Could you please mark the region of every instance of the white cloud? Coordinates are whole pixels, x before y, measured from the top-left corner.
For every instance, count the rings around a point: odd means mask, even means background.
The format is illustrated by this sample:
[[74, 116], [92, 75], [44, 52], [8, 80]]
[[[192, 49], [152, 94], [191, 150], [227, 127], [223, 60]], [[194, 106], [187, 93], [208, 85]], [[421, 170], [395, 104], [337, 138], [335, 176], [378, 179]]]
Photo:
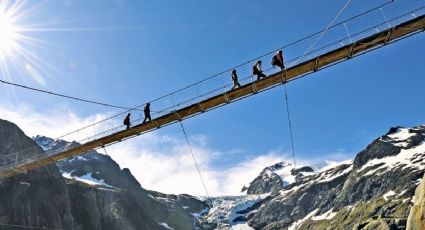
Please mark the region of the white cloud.
[[[108, 147], [107, 152], [123, 167], [129, 168], [134, 175], [146, 189], [155, 190], [166, 193], [186, 193], [204, 196], [205, 192], [203, 186], [192, 157], [187, 145], [184, 140], [176, 137], [164, 136], [160, 136], [154, 133], [149, 133], [138, 138], [134, 139]], [[191, 144], [208, 191], [212, 195], [232, 195], [239, 194], [242, 187], [252, 181], [264, 167], [283, 160], [281, 156], [271, 153], [238, 163], [226, 169], [213, 168], [212, 164], [216, 156], [222, 155], [215, 150], [209, 148], [198, 140], [190, 138]]]
[[[107, 117], [107, 114], [96, 114], [88, 117], [82, 118], [75, 114], [71, 109], [64, 107], [59, 107], [53, 110], [49, 110], [41, 112], [38, 112], [33, 108], [27, 105], [22, 104], [17, 106], [5, 105], [0, 105], [0, 119], [7, 120], [16, 124], [29, 136], [43, 135], [55, 138], [67, 133], [94, 123], [99, 121]], [[80, 140], [87, 136], [88, 132], [92, 133], [93, 129], [88, 129], [84, 132], [77, 133], [64, 139], [68, 140]]]
[[[205, 196], [205, 192], [187, 144], [182, 136], [172, 136], [158, 133], [154, 131], [129, 140], [118, 143], [107, 148], [108, 154], [123, 168], [128, 168], [144, 188], [161, 192], [177, 194], [186, 193], [193, 195]], [[208, 138], [202, 135], [193, 135], [189, 138], [200, 169], [210, 195], [234, 195], [239, 194], [242, 187], [252, 181], [261, 171], [265, 167], [283, 160], [292, 162], [291, 158], [277, 150], [261, 155], [252, 155], [256, 157], [245, 159], [233, 159], [236, 163], [225, 168], [214, 166], [215, 161], [225, 154], [208, 146]], [[37, 112], [26, 104], [17, 106], [0, 106], [0, 118], [16, 123], [28, 136], [43, 135], [51, 137], [56, 137], [80, 127], [86, 126], [109, 116], [109, 114], [97, 114], [82, 118], [68, 108], [63, 108], [42, 112]], [[297, 166], [307, 165], [313, 161], [297, 160]], [[81, 139], [84, 135], [80, 134], [77, 139]], [[98, 130], [105, 127], [97, 127]], [[75, 137], [69, 137], [69, 141]]]

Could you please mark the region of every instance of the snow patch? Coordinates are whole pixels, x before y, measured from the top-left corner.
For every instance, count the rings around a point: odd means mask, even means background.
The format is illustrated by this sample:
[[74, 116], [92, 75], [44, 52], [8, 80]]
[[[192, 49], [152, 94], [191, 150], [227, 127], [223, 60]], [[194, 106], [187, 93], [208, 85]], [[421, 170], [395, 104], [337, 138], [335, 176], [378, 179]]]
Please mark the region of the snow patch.
[[289, 226], [288, 230], [295, 230], [303, 224], [303, 222], [304, 222], [310, 218], [318, 212], [318, 209], [316, 209], [310, 213], [304, 217], [304, 218], [297, 221], [291, 224], [293, 225]]
[[222, 197], [214, 199], [212, 208], [209, 211], [207, 217], [207, 221], [211, 223], [222, 223], [233, 224], [235, 219], [240, 216], [244, 216], [244, 214], [238, 214], [238, 212], [245, 210], [251, 207], [263, 199], [270, 195], [270, 193], [265, 193], [267, 194], [256, 195], [234, 196]]
[[346, 209], [351, 211], [351, 209], [352, 209], [356, 206], [353, 205], [349, 205], [345, 207]]
[[27, 182], [20, 181], [21, 186], [22, 185], [31, 186], [31, 184]]
[[388, 135], [387, 136], [392, 139], [402, 140], [406, 140], [415, 135], [415, 133], [410, 133], [408, 128], [399, 128], [397, 132], [392, 134]]
[[65, 178], [71, 179], [79, 181], [95, 186], [103, 186], [113, 188], [113, 186], [106, 184], [103, 179], [99, 179], [101, 180], [92, 177], [92, 173], [91, 172], [84, 175], [80, 177], [75, 176], [71, 176], [72, 171], [70, 172], [62, 172], [62, 176]]
[[80, 160], [84, 161], [88, 161], [89, 160], [81, 156], [77, 156], [77, 159]]
[[293, 183], [297, 180], [295, 180], [295, 176], [291, 174], [291, 170], [294, 168], [289, 166], [291, 165], [281, 168], [281, 169], [274, 171], [281, 179], [284, 185], [288, 185]]
[[334, 173], [331, 171], [328, 172], [330, 173], [322, 173], [322, 175], [318, 178], [316, 179], [317, 183], [327, 182], [331, 181], [335, 179], [351, 172], [353, 168], [353, 164], [342, 171], [338, 171], [335, 173]]
[[330, 209], [330, 210], [326, 212], [321, 215], [317, 216], [313, 216], [312, 219], [313, 221], [324, 220], [328, 220], [334, 218], [335, 216], [338, 212], [332, 212], [332, 209]]
[[98, 188], [98, 190], [108, 191], [112, 192], [116, 192], [115, 191], [114, 189], [102, 188]]
[[255, 230], [255, 229], [250, 227], [248, 224], [244, 223], [245, 224], [239, 224], [233, 225], [231, 229], [234, 230]]
[[411, 138], [417, 134], [413, 132], [409, 132], [412, 130], [418, 130], [420, 129], [411, 128], [413, 129], [403, 128], [399, 128], [398, 127], [397, 132], [381, 137], [379, 140], [385, 142], [390, 143], [395, 146], [403, 148], [407, 147], [407, 146], [409, 143], [410, 138]]
[[399, 197], [400, 197], [408, 191], [408, 189], [406, 189], [402, 191], [396, 196]]
[[192, 215], [193, 216], [198, 219], [202, 216], [206, 214], [206, 212], [207, 214], [209, 210], [208, 208], [204, 208], [204, 209], [197, 213], [191, 213]]
[[89, 160], [81, 156], [76, 156], [78, 157], [74, 157], [70, 160], [67, 162], [71, 163], [75, 161], [81, 160], [82, 161], [87, 161]]
[[388, 198], [397, 194], [393, 191], [391, 189], [390, 191], [384, 194], [383, 197], [387, 202], [388, 200]]
[[[407, 168], [415, 168], [418, 170], [425, 170], [425, 162], [421, 161], [415, 161], [415, 159], [423, 158], [425, 155], [425, 142], [422, 142], [421, 144], [410, 149], [402, 149], [399, 154], [394, 156], [390, 156], [379, 159], [374, 159], [370, 160], [357, 171], [360, 172], [370, 167], [375, 166], [376, 168], [369, 171], [364, 175], [366, 176], [371, 175], [378, 171], [382, 169], [393, 170], [395, 169], [400, 170]], [[382, 171], [378, 176], [383, 173]]]
[[318, 170], [318, 172], [323, 172], [328, 170], [333, 169], [341, 165], [348, 164], [353, 164], [353, 160], [347, 160], [345, 161], [338, 162], [334, 161], [325, 161], [327, 165], [324, 167]]
[[173, 228], [169, 227], [167, 223], [160, 223], [158, 224], [166, 228], [166, 229], [175, 230]]
[[404, 199], [403, 198], [402, 203], [406, 203], [406, 201], [410, 201], [410, 198], [405, 198], [407, 199]]
[[265, 171], [266, 174], [270, 179], [273, 173], [280, 177], [281, 180], [284, 186], [286, 186], [295, 182], [295, 175], [294, 177], [291, 173], [291, 170], [295, 168], [290, 163], [283, 161], [282, 161], [266, 168]]

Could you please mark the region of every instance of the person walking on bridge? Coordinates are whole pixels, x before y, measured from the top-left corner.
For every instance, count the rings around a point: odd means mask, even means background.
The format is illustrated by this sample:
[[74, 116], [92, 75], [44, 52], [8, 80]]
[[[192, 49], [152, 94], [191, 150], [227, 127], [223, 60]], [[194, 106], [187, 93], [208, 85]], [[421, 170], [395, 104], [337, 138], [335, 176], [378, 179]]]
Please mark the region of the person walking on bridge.
[[150, 108], [150, 103], [147, 103], [144, 108], [144, 115], [145, 117], [142, 124], [144, 124], [147, 120], [151, 121]]
[[283, 60], [282, 50], [280, 50], [276, 53], [277, 54], [273, 56], [272, 61], [272, 65], [274, 69], [275, 67], [276, 66], [280, 67], [281, 70], [285, 69], [285, 68]]
[[233, 85], [232, 89], [234, 89], [238, 87], [241, 87], [240, 83], [238, 82], [238, 78], [236, 70], [237, 69], [233, 69], [231, 73], [232, 81], [233, 81]]
[[127, 130], [130, 129], [131, 124], [130, 119], [130, 113], [128, 113], [123, 122], [124, 125], [126, 125], [126, 128]]
[[257, 80], [259, 80], [259, 79], [267, 77], [262, 71], [262, 65], [261, 67], [262, 61], [260, 60], [259, 59], [253, 67], [253, 75], [256, 75], [257, 76]]

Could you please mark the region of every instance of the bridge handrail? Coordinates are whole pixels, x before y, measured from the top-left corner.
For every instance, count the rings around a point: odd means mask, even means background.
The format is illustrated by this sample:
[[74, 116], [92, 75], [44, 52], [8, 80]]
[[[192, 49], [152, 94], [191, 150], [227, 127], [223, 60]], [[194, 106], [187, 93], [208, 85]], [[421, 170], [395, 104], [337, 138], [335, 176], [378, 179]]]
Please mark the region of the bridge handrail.
[[[398, 25], [409, 20], [413, 17], [421, 16], [425, 14], [425, 1], [420, 1], [412, 3], [400, 2], [393, 2], [391, 1], [331, 26], [321, 40], [317, 42], [317, 48], [305, 53], [306, 48], [324, 31], [318, 32], [279, 48], [284, 50], [285, 64], [287, 68], [308, 60], [314, 59], [322, 54], [341, 47], [345, 45], [354, 43], [381, 30], [385, 30]], [[255, 79], [251, 72], [251, 67], [254, 61], [259, 59], [270, 61], [276, 49], [259, 57], [243, 63], [235, 67], [219, 73], [193, 84], [151, 101], [151, 105], [153, 112], [153, 119], [172, 112], [189, 105], [199, 102], [204, 98], [215, 96], [230, 90], [232, 86], [229, 74], [231, 69], [237, 69], [241, 84], [251, 83]], [[125, 128], [121, 121], [117, 119], [125, 113], [135, 111], [140, 111], [142, 104], [130, 110], [125, 111], [104, 119], [61, 136], [55, 139], [64, 139], [70, 141], [77, 141], [82, 144], [108, 135], [124, 129]], [[46, 154], [41, 154], [38, 146], [33, 146], [21, 151], [5, 155], [0, 155], [0, 171], [7, 168], [26, 163], [30, 161], [45, 158], [55, 154], [56, 153], [48, 150]], [[137, 125], [142, 123], [142, 118], [137, 118], [132, 121], [133, 125]], [[278, 71], [270, 67], [263, 70], [268, 74]], [[73, 147], [69, 146], [62, 151]]]

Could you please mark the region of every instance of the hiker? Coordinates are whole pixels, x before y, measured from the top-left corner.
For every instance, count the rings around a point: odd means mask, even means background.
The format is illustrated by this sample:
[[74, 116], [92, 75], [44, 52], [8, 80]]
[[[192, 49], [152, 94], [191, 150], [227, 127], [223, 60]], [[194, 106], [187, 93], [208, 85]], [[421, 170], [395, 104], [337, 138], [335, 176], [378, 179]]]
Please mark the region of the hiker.
[[277, 66], [280, 67], [281, 70], [285, 69], [285, 67], [283, 61], [283, 57], [282, 52], [283, 54], [282, 50], [280, 50], [276, 53], [277, 54], [273, 56], [272, 61], [272, 65], [274, 69], [276, 65]]
[[144, 124], [147, 120], [151, 121], [150, 108], [150, 103], [147, 103], [145, 107], [144, 108], [144, 114], [145, 118], [144, 118], [143, 122]]
[[259, 79], [267, 77], [262, 71], [262, 69], [261, 65], [262, 61], [260, 60], [259, 59], [253, 67], [253, 74], [257, 76], [257, 80], [259, 80]]
[[232, 89], [235, 89], [237, 87], [241, 87], [240, 83], [238, 81], [238, 77], [235, 69], [233, 69], [231, 73], [232, 81], [233, 81], [233, 85]]
[[130, 129], [131, 124], [130, 121], [130, 113], [128, 113], [124, 120], [123, 124], [127, 126], [126, 127], [127, 130]]

